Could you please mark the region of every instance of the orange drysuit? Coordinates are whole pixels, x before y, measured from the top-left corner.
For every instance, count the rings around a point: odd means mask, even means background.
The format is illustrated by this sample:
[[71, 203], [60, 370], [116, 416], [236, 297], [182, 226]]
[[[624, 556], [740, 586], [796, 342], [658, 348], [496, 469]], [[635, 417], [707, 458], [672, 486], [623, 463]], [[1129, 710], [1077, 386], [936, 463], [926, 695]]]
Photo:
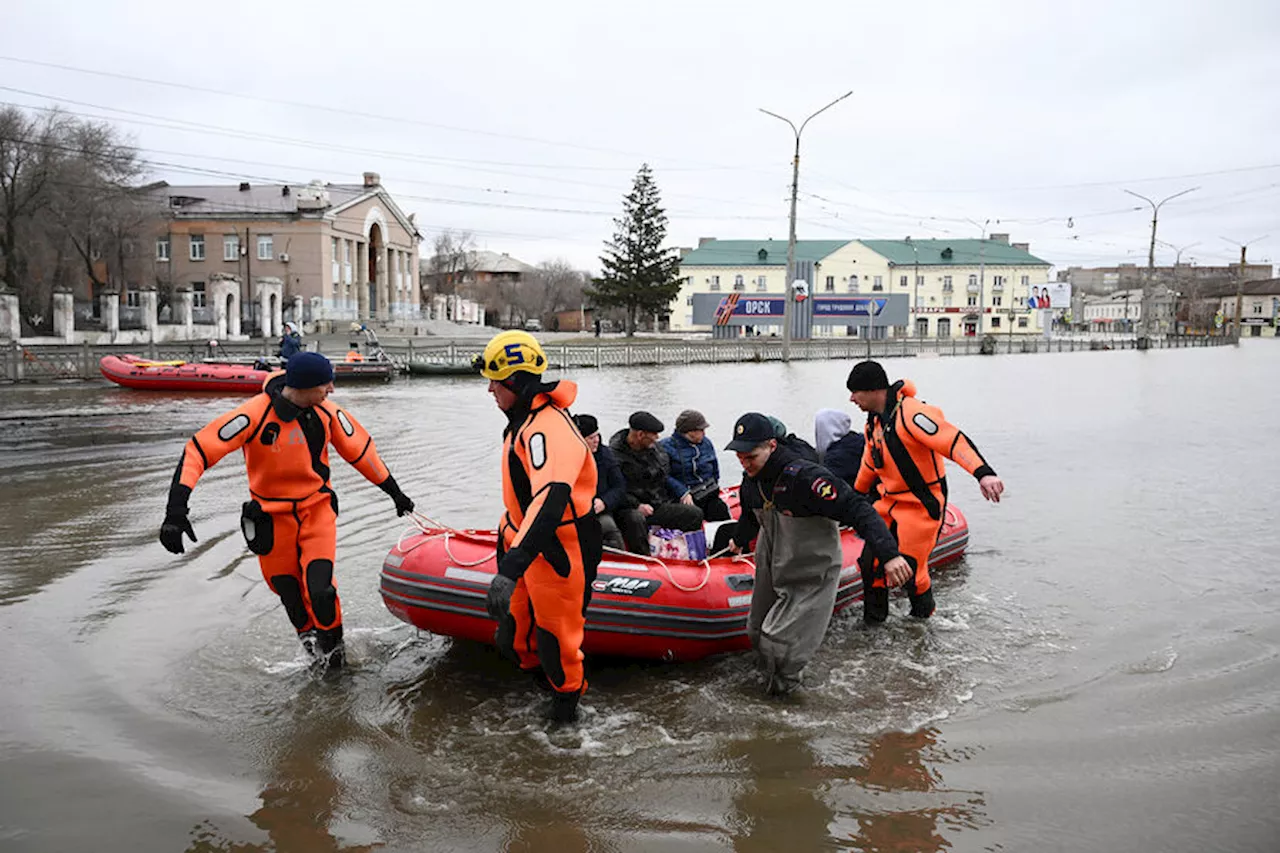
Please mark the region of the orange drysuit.
[[281, 599], [290, 620], [300, 635], [317, 632], [319, 650], [328, 653], [341, 642], [341, 607], [333, 575], [336, 546], [337, 497], [330, 484], [329, 443], [366, 478], [394, 497], [401, 492], [377, 453], [372, 437], [350, 414], [330, 400], [301, 409], [280, 395], [286, 378], [280, 370], [264, 381], [263, 392], [209, 423], [187, 442], [176, 470], [169, 494], [169, 509], [185, 515], [190, 493], [203, 473], [236, 449], [243, 450], [252, 500], [245, 505], [242, 526], [251, 549], [259, 555], [260, 568], [268, 585]]
[[[928, 562], [943, 522], [947, 497], [944, 457], [952, 460], [978, 479], [995, 473], [968, 437], [955, 426], [946, 421], [940, 409], [917, 400], [915, 385], [908, 380], [901, 380], [889, 388], [886, 412], [868, 414], [865, 446], [854, 489], [867, 494], [879, 479], [881, 494], [875, 508], [898, 540], [900, 554], [911, 564], [915, 575], [905, 586], [912, 602], [912, 616], [927, 617], [934, 611]], [[864, 612], [868, 621], [882, 621], [887, 614], [888, 597], [884, 571], [864, 566]]]
[[502, 474], [505, 512], [499, 528], [499, 573], [518, 582], [509, 602], [514, 625], [499, 626], [498, 645], [516, 656], [522, 669], [534, 670], [540, 663], [553, 689], [563, 694], [585, 691], [582, 646], [586, 606], [602, 553], [602, 532], [592, 507], [597, 485], [596, 462], [566, 409], [576, 399], [577, 384], [563, 379], [534, 396], [527, 410], [508, 413], [511, 420], [505, 432]]

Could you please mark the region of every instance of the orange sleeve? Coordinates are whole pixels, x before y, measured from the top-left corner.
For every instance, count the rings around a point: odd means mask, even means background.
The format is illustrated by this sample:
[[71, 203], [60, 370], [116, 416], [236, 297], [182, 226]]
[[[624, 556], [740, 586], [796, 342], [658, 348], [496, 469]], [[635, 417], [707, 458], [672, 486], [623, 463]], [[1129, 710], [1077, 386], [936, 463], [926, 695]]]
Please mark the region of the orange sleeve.
[[912, 438], [932, 451], [952, 460], [973, 476], [981, 478], [995, 473], [969, 438], [958, 428], [947, 421], [940, 409], [915, 401], [903, 411], [903, 422]]
[[872, 465], [871, 447], [872, 448], [871, 436], [867, 434], [858, 472], [853, 487], [857, 491], [863, 494], [871, 494], [879, 477]]
[[381, 485], [391, 474], [378, 454], [372, 437], [358, 421], [343, 408], [331, 403], [325, 403], [325, 409], [330, 418], [330, 441], [342, 458], [352, 465], [358, 472], [373, 484]]
[[266, 394], [259, 394], [235, 409], [216, 418], [196, 433], [186, 444], [174, 475], [169, 497], [169, 508], [185, 510], [189, 495], [201, 476], [229, 453], [241, 448], [256, 431], [270, 403]]

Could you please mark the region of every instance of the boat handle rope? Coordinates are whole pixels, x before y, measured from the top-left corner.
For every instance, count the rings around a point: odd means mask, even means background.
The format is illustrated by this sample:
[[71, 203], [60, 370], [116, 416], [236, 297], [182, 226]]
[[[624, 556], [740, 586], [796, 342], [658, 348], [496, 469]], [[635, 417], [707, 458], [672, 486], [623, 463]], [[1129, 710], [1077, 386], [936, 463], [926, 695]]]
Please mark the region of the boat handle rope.
[[711, 567], [708, 559], [699, 560], [704, 570], [702, 579], [696, 586], [686, 587], [675, 580], [670, 568], [664, 561], [659, 558], [649, 555], [644, 555], [604, 546], [603, 551], [644, 561], [656, 563], [661, 566], [669, 581], [676, 589], [688, 593], [700, 591], [709, 581], [711, 574]]

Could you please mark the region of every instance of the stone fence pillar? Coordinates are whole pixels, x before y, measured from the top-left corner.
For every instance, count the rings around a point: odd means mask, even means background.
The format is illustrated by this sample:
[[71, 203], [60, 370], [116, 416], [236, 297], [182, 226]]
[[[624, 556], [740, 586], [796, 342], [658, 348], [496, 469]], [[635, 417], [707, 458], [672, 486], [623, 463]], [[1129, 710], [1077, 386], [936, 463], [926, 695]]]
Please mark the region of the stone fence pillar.
[[154, 286], [143, 287], [139, 294], [143, 326], [147, 332], [150, 340], [155, 341], [157, 337], [158, 315], [158, 295]]
[[53, 306], [53, 323], [55, 335], [67, 342], [73, 342], [74, 336], [74, 295], [70, 289], [63, 287], [57, 287], [52, 294]]
[[214, 272], [210, 277], [208, 291], [213, 302], [215, 322], [217, 327], [217, 338], [222, 339], [232, 336], [239, 336], [241, 332], [240, 283], [236, 276]]
[[18, 295], [0, 284], [0, 338], [16, 341], [21, 337], [21, 321]]
[[283, 325], [282, 314], [283, 282], [279, 277], [268, 277], [255, 278], [255, 287], [259, 311], [259, 331], [262, 337], [269, 339], [281, 335]]
[[181, 327], [180, 340], [191, 340], [194, 334], [193, 327], [193, 292], [190, 284], [181, 284], [173, 293], [171, 299], [171, 317], [174, 325]]
[[99, 297], [100, 314], [110, 342], [115, 342], [118, 336], [120, 328], [119, 317], [119, 291], [109, 289], [103, 291]]

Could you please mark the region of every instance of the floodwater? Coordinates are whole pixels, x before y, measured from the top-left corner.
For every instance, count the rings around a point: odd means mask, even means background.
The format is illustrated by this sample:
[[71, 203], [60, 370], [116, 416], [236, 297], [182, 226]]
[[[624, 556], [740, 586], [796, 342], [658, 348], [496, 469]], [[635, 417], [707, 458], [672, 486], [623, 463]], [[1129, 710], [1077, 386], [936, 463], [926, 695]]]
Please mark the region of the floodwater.
[[[971, 551], [962, 565], [938, 575], [938, 615], [925, 626], [895, 615], [884, 630], [864, 630], [855, 611], [835, 620], [801, 698], [767, 701], [745, 655], [688, 664], [592, 666], [581, 725], [556, 729], [540, 720], [541, 697], [490, 650], [418, 634], [386, 613], [377, 590], [381, 558], [405, 528], [382, 493], [335, 460], [335, 484], [343, 499], [337, 561], [353, 668], [336, 681], [316, 680], [305, 670], [293, 632], [237, 531], [246, 478], [235, 456], [205, 475], [191, 501], [198, 544], [174, 558], [155, 541], [168, 485], [185, 437], [237, 400], [156, 395], [93, 384], [0, 389], [0, 851], [350, 851], [1047, 850], [1272, 851], [1280, 849], [1280, 609], [1277, 591], [1280, 396], [1274, 388], [1280, 344], [1249, 343], [1231, 348], [887, 361], [890, 376], [906, 376], [971, 435], [1008, 484], [1004, 503], [984, 504], [972, 479], [953, 469], [951, 496], [971, 520]], [[498, 516], [500, 417], [480, 380], [460, 377], [338, 389], [337, 398], [369, 427], [398, 480], [426, 513], [456, 526], [492, 526]], [[845, 405], [845, 362], [580, 371], [581, 403], [611, 433], [634, 408], [649, 408], [670, 424], [685, 405], [703, 409], [720, 444], [742, 410], [766, 409], [806, 436], [816, 408]]]

